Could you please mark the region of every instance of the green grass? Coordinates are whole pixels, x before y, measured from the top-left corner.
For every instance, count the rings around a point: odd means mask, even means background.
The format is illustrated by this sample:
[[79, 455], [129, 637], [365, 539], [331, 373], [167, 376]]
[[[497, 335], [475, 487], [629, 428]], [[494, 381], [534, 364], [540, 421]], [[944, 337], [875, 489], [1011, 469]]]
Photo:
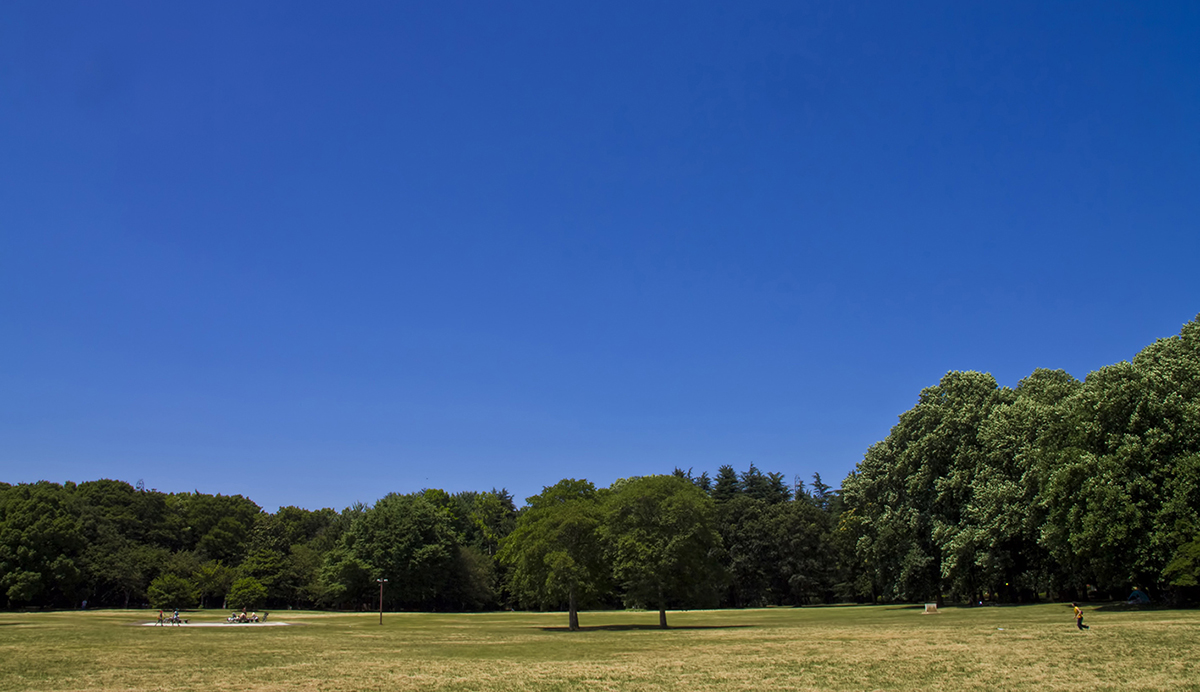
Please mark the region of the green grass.
[[[268, 628], [245, 625], [216, 628], [135, 626], [154, 617], [150, 611], [103, 611], [0, 615], [0, 690], [660, 690], [942, 690], [1001, 689], [1200, 690], [1200, 612], [1172, 610], [1125, 612], [1086, 608], [1090, 632], [1077, 632], [1068, 605], [948, 609], [937, 615], [922, 615], [920, 609], [887, 606], [670, 612], [671, 630], [658, 630], [656, 612], [582, 612], [583, 632], [565, 632], [565, 613], [387, 614], [381, 627], [376, 614], [272, 613], [271, 617], [297, 626]], [[188, 612], [190, 620], [221, 621], [224, 611]]]

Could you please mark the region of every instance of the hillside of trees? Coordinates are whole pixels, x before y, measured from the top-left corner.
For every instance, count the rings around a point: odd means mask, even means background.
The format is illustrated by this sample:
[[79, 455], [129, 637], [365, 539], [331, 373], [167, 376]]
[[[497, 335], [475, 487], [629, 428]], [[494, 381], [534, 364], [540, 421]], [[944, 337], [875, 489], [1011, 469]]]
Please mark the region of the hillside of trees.
[[1036, 370], [1011, 390], [979, 372], [951, 372], [925, 390], [883, 441], [873, 445], [837, 491], [815, 476], [807, 486], [778, 473], [722, 466], [712, 475], [677, 469], [670, 475], [624, 478], [603, 489], [583, 479], [564, 479], [518, 506], [506, 491], [392, 493], [370, 506], [313, 510], [287, 506], [271, 514], [240, 494], [164, 493], [115, 480], [0, 485], [0, 601], [6, 608], [174, 606], [361, 609], [377, 607], [378, 578], [385, 578], [385, 609], [472, 610], [512, 607], [566, 609], [573, 628], [580, 608], [623, 605], [658, 609], [665, 626], [667, 608], [784, 605], [842, 601], [995, 600], [1013, 602], [1050, 598], [1123, 597], [1138, 586], [1160, 601], [1195, 600], [1200, 582], [1200, 321], [1192, 320], [1176, 336], [1158, 340], [1127, 361], [1104, 367], [1080, 381], [1062, 371]]

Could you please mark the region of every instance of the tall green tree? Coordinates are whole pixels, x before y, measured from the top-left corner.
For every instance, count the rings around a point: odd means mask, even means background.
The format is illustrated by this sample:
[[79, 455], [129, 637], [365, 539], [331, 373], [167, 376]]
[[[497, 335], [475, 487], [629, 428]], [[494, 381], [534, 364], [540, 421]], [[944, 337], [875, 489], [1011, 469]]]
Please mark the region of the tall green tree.
[[79, 559], [83, 546], [79, 506], [74, 484], [61, 485], [43, 481], [38, 483], [13, 485], [0, 492], [0, 591], [11, 605], [74, 605], [84, 576], [79, 567]]
[[743, 495], [721, 505], [717, 508], [718, 526], [722, 538], [729, 576], [728, 603], [737, 607], [794, 604], [831, 599], [834, 589], [837, 557], [830, 542], [831, 516], [809, 501], [771, 502]]
[[1069, 436], [1047, 474], [1045, 544], [1056, 558], [1070, 564], [1079, 579], [1116, 595], [1133, 585], [1146, 587], [1162, 581], [1171, 556], [1194, 535], [1200, 501], [1193, 458], [1200, 453], [1200, 318], [1185, 324], [1179, 335], [1149, 344], [1130, 361], [1117, 363], [1091, 373], [1071, 399]]
[[731, 465], [726, 464], [719, 467], [715, 478], [713, 484], [711, 495], [714, 500], [719, 503], [731, 500], [742, 492], [742, 485], [737, 473]]
[[597, 594], [607, 583], [607, 571], [603, 559], [599, 530], [603, 517], [596, 488], [587, 480], [565, 479], [527, 499], [528, 507], [518, 516], [515, 529], [502, 541], [499, 560], [509, 568], [508, 579], [511, 590], [523, 600], [542, 606], [567, 606], [569, 630], [579, 630], [578, 609], [580, 603]]
[[227, 594], [235, 578], [235, 574], [233, 570], [225, 566], [218, 561], [212, 560], [204, 563], [194, 572], [191, 581], [195, 588], [195, 592], [202, 607], [210, 607], [221, 603]]
[[1018, 384], [1014, 398], [1005, 396], [981, 423], [977, 437], [983, 453], [973, 456], [972, 482], [956, 525], [944, 532], [943, 574], [952, 591], [977, 598], [979, 592], [996, 594], [1004, 600], [1026, 600], [1061, 583], [1061, 569], [1041, 544], [1046, 511], [1042, 499], [1047, 467], [1063, 444], [1068, 402], [1082, 384], [1063, 371], [1037, 370]]
[[692, 483], [674, 476], [647, 476], [625, 480], [606, 500], [604, 521], [601, 529], [615, 578], [621, 587], [628, 602], [658, 608], [660, 627], [667, 628], [666, 610], [669, 603], [690, 604], [713, 602], [722, 576], [720, 564], [721, 538], [715, 527], [715, 502]]
[[814, 472], [812, 476], [812, 491], [807, 494], [810, 501], [823, 511], [828, 511], [833, 500], [833, 489], [827, 484], [823, 482], [819, 473]]
[[756, 500], [772, 503], [785, 502], [791, 499], [791, 491], [781, 473], [769, 473], [765, 474], [752, 463], [747, 471], [742, 473], [739, 480], [739, 486], [741, 494]]
[[169, 496], [168, 503], [172, 521], [176, 523], [174, 530], [180, 541], [178, 548], [186, 550], [198, 550], [207, 559], [221, 560], [225, 564], [234, 566], [244, 559], [256, 520], [262, 509], [250, 500], [240, 495], [212, 495], [196, 492], [192, 493], [179, 493]]
[[[844, 500], [859, 533], [856, 549], [862, 562], [872, 573], [872, 590], [890, 599], [912, 600], [939, 598], [956, 583], [956, 569], [973, 563], [969, 545], [959, 547], [954, 540], [963, 520], [963, 510], [971, 496], [977, 468], [985, 451], [978, 438], [979, 427], [997, 405], [1012, 398], [1011, 390], [1000, 390], [991, 375], [974, 372], [950, 372], [936, 386], [924, 389], [916, 406], [903, 414], [886, 439], [872, 447], [843, 485]], [[968, 575], [965, 589], [978, 588]]]
[[324, 606], [345, 609], [360, 606], [366, 603], [374, 587], [373, 567], [344, 547], [339, 545], [325, 555], [314, 593], [315, 600]]
[[345, 546], [351, 555], [370, 567], [374, 578], [386, 578], [385, 601], [394, 605], [435, 609], [447, 606], [451, 601], [447, 587], [457, 576], [460, 539], [454, 529], [453, 519], [448, 509], [436, 505], [423, 494], [400, 495], [393, 493], [381, 499], [355, 521], [344, 536]]
[[779, 565], [779, 546], [768, 526], [771, 506], [764, 501], [743, 495], [739, 495], [719, 505], [716, 513], [718, 530], [721, 535], [729, 581], [728, 603], [734, 607], [763, 606], [774, 603], [777, 596], [772, 590]]
[[504, 538], [516, 528], [517, 512], [510, 493], [503, 489], [486, 492], [463, 492], [453, 496], [458, 506], [458, 515], [462, 518], [460, 531], [464, 542], [477, 548], [484, 554], [490, 556], [496, 555]]

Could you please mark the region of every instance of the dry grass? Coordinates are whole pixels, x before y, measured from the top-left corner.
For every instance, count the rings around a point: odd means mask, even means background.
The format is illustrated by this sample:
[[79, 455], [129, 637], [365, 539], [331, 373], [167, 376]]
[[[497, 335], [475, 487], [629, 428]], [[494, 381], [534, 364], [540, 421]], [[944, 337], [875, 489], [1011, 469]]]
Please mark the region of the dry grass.
[[[581, 614], [587, 632], [565, 632], [563, 614], [387, 614], [382, 628], [372, 614], [274, 613], [271, 617], [297, 623], [296, 627], [154, 628], [131, 626], [151, 614], [123, 611], [0, 615], [0, 690], [559, 690], [776, 690], [1167, 689], [1200, 690], [1200, 611], [1088, 612], [1091, 632], [1076, 632], [1069, 608], [1058, 604], [1003, 608], [946, 609], [939, 615], [922, 615], [919, 609], [892, 607], [844, 607], [671, 613], [672, 630], [656, 630], [657, 613], [615, 612]], [[224, 613], [192, 613], [191, 618], [219, 620]]]

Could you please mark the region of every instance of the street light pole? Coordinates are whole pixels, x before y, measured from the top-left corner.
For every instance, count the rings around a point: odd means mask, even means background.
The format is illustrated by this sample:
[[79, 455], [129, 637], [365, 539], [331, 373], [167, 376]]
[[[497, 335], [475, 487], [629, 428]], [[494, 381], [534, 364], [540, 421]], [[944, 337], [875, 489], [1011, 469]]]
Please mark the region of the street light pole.
[[379, 624], [382, 625], [383, 623], [383, 604], [382, 600], [383, 596], [383, 585], [389, 581], [386, 579], [380, 578], [375, 580], [379, 583]]

